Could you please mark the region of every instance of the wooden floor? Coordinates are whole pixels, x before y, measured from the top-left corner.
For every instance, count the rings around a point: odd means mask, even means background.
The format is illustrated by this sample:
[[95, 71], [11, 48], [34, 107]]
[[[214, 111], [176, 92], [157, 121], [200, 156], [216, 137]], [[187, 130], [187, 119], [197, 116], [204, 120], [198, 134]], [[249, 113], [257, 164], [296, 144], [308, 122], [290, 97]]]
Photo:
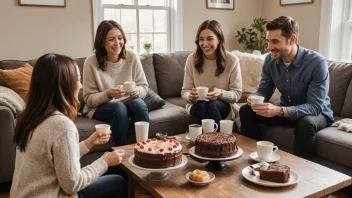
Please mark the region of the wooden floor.
[[[143, 189], [143, 187], [137, 185], [136, 188], [135, 197], [138, 198], [153, 198], [153, 197], [147, 190]], [[336, 192], [331, 195], [330, 195], [324, 198], [348, 198], [350, 197], [347, 192], [347, 190], [343, 189], [341, 190]], [[4, 192], [0, 191], [0, 198], [9, 198], [9, 194], [7, 190], [7, 192]]]

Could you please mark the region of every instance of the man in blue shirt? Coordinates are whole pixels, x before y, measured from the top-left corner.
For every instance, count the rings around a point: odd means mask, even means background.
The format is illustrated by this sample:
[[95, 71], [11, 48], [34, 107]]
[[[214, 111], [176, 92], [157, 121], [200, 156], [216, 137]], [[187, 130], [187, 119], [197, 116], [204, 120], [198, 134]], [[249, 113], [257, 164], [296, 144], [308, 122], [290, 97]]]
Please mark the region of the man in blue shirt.
[[[282, 125], [295, 128], [294, 154], [304, 158], [306, 158], [314, 152], [315, 145], [315, 137], [317, 132], [329, 126], [333, 119], [333, 113], [330, 107], [330, 99], [328, 95], [329, 85], [329, 77], [327, 61], [323, 56], [314, 51], [302, 47], [297, 44], [299, 27], [297, 22], [293, 18], [285, 16], [281, 16], [267, 23], [266, 27], [267, 31], [267, 37], [268, 49], [271, 53], [266, 56], [262, 71], [260, 85], [254, 95], [264, 96], [264, 103], [251, 105], [251, 101], [250, 96], [247, 100], [247, 104], [240, 108], [240, 118], [245, 136], [258, 140], [262, 139], [260, 124], [273, 125]], [[276, 88], [282, 93], [278, 104], [274, 105], [268, 102]]]

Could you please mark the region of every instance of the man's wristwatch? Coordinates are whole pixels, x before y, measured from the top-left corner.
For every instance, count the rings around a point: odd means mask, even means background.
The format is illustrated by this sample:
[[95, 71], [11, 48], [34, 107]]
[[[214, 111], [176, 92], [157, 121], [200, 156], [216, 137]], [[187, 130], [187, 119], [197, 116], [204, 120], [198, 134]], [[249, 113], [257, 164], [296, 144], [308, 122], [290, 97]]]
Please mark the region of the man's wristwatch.
[[284, 115], [284, 110], [282, 106], [281, 109], [281, 110], [279, 114], [279, 117], [284, 117], [285, 113]]

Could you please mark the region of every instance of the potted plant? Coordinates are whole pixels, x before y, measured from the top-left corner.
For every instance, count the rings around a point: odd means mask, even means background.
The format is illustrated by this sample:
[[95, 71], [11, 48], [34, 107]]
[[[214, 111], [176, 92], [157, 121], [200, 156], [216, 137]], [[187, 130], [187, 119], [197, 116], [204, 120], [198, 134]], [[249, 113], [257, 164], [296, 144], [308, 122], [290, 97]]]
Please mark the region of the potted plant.
[[253, 22], [251, 25], [252, 28], [247, 29], [243, 27], [241, 31], [237, 31], [237, 35], [236, 36], [237, 40], [240, 44], [244, 44], [244, 48], [245, 50], [249, 50], [252, 52], [256, 50], [260, 51], [263, 55], [266, 51], [267, 53], [266, 31], [265, 25], [266, 25], [268, 21], [267, 22], [265, 18], [254, 18]]
[[150, 51], [152, 48], [152, 43], [150, 37], [146, 37], [144, 41], [141, 42], [142, 46], [148, 55], [149, 53], [150, 55]]

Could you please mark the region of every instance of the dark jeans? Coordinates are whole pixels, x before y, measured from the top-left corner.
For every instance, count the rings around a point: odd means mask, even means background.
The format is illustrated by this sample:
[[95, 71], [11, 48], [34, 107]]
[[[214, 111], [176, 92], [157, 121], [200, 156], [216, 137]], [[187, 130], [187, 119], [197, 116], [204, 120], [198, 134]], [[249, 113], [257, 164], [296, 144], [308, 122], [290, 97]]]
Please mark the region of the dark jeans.
[[148, 113], [148, 109], [144, 101], [140, 98], [136, 98], [132, 99], [125, 103], [119, 102], [109, 102], [99, 106], [93, 116], [93, 120], [94, 119], [112, 124], [111, 125], [111, 129], [114, 140], [116, 146], [121, 146], [127, 144], [128, 135], [130, 130], [130, 124], [129, 119], [131, 119], [131, 126], [134, 130], [134, 123], [138, 121], [143, 121], [150, 122], [149, 114]]
[[315, 141], [316, 133], [320, 130], [324, 129], [330, 125], [330, 119], [325, 116], [321, 114], [317, 116], [305, 116], [296, 120], [291, 120], [288, 118], [277, 117], [268, 118], [257, 115], [247, 103], [240, 108], [240, 115], [241, 125], [245, 136], [257, 140], [262, 140], [262, 136], [260, 124], [275, 126], [285, 126], [289, 127], [294, 128], [295, 139], [294, 142], [294, 154], [303, 158], [306, 158], [313, 154], [315, 149]]
[[220, 127], [219, 122], [227, 117], [231, 110], [229, 103], [219, 100], [211, 100], [209, 101], [198, 101], [191, 107], [190, 111], [191, 115], [196, 117], [197, 119], [198, 124], [202, 124], [201, 120], [206, 119], [213, 119]]
[[127, 198], [128, 196], [128, 185], [126, 180], [122, 177], [118, 175], [107, 175], [99, 177], [95, 182], [94, 182], [88, 186], [84, 189], [78, 192], [78, 197], [81, 198], [100, 198], [104, 197], [111, 198]]

